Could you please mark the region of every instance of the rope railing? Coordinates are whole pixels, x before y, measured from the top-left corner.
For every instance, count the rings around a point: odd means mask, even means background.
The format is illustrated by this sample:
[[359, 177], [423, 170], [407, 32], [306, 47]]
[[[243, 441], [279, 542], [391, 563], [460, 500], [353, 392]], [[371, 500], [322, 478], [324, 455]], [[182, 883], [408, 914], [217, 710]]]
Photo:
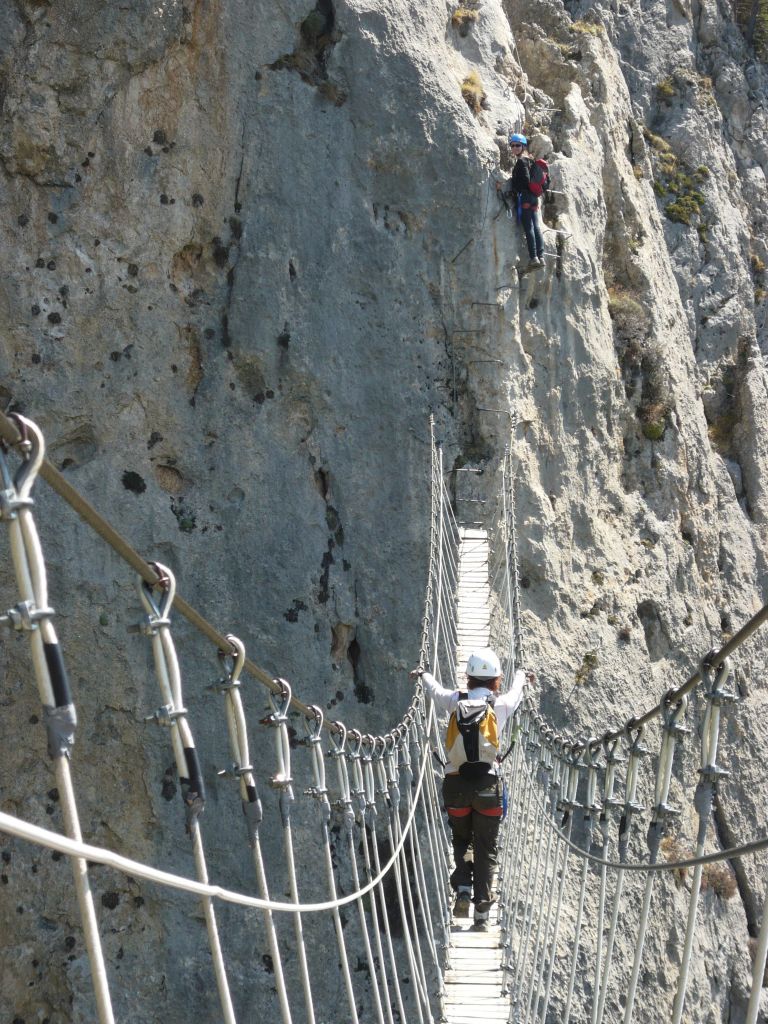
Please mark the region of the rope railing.
[[[752, 617], [724, 646], [704, 658], [699, 669], [683, 685], [669, 690], [655, 707], [597, 735], [573, 738], [552, 728], [530, 699], [525, 703], [513, 743], [513, 756], [504, 764], [510, 808], [502, 844], [500, 902], [505, 988], [510, 997], [510, 1022], [546, 1021], [554, 999], [558, 1022], [585, 1018], [592, 1024], [619, 1018], [629, 1024], [635, 1015], [649, 927], [663, 905], [670, 914], [675, 901], [666, 896], [658, 904], [653, 891], [663, 883], [667, 894], [675, 878], [692, 867], [677, 981], [669, 1019], [680, 1024], [691, 979], [694, 942], [704, 872], [709, 866], [754, 854], [768, 847], [766, 836], [713, 852], [705, 851], [719, 781], [728, 775], [718, 758], [721, 716], [737, 699], [727, 686], [733, 671], [730, 657], [768, 619], [768, 606]], [[507, 656], [525, 666], [512, 463], [509, 449], [505, 455], [499, 511], [507, 553], [493, 581], [494, 592], [513, 628]], [[697, 822], [694, 854], [686, 857], [675, 824], [691, 814], [670, 801], [672, 777], [680, 779], [682, 745], [689, 733], [700, 736], [699, 770], [689, 789]], [[747, 1023], [755, 1024], [768, 951], [765, 913], [754, 956]], [[566, 959], [560, 946], [564, 900], [571, 899]], [[689, 697], [700, 686], [702, 690], [696, 730], [685, 725], [692, 712]], [[660, 729], [658, 752], [652, 756], [647, 745], [652, 727]], [[629, 900], [626, 880], [643, 874], [641, 891], [632, 888]], [[616, 938], [621, 919], [624, 942], [618, 963]], [[648, 833], [642, 838], [638, 826], [645, 815]], [[625, 944], [632, 927], [630, 963]], [[627, 914], [628, 904], [639, 908], [628, 920]], [[591, 965], [588, 976], [583, 972], [584, 956]], [[649, 991], [643, 990], [643, 1003], [648, 1006]], [[676, 800], [681, 792], [680, 781], [675, 783]]]
[[[60, 476], [44, 459], [42, 437], [31, 422], [18, 416], [15, 423], [2, 417], [0, 429], [6, 443], [0, 456], [4, 473], [3, 514], [14, 533], [26, 519], [34, 476], [43, 475], [139, 574], [139, 593], [147, 616], [134, 630], [150, 639], [162, 705], [149, 719], [167, 727], [176, 765], [197, 879], [159, 870], [84, 840], [68, 818], [66, 837], [5, 813], [0, 814], [0, 831], [69, 856], [86, 897], [81, 906], [101, 1024], [112, 1020], [106, 971], [87, 884], [87, 863], [101, 864], [130, 876], [200, 898], [223, 1020], [234, 1023], [235, 1013], [227, 971], [227, 935], [219, 932], [213, 903], [220, 901], [260, 913], [268, 940], [277, 1006], [283, 1024], [291, 1024], [297, 1013], [311, 1024], [317, 1019], [317, 967], [311, 960], [305, 932], [305, 921], [327, 913], [332, 920], [346, 1004], [343, 1018], [357, 1024], [361, 993], [357, 973], [353, 978], [341, 909], [353, 904], [369, 976], [367, 987], [379, 1024], [395, 1024], [394, 1007], [399, 1020], [430, 1024], [442, 1015], [443, 971], [449, 944], [447, 840], [439, 806], [432, 745], [440, 741], [434, 715], [417, 683], [405, 713], [388, 733], [374, 737], [349, 728], [341, 721], [326, 721], [320, 709], [297, 700], [286, 680], [273, 678], [246, 657], [244, 645], [233, 634], [222, 634], [178, 596], [174, 576], [165, 566], [147, 564]], [[203, 845], [204, 771], [183, 697], [179, 661], [171, 633], [171, 611], [181, 613], [214, 644], [226, 668], [225, 677], [209, 687], [223, 696], [232, 767], [223, 773], [236, 779], [256, 877], [258, 896], [211, 883]], [[431, 469], [430, 557], [421, 632], [420, 660], [447, 675], [454, 672], [456, 531], [446, 511], [440, 454], [432, 426]], [[283, 827], [283, 866], [288, 873], [289, 902], [271, 897], [261, 831], [264, 812], [249, 757], [247, 722], [239, 687], [241, 673], [248, 672], [266, 686], [272, 713], [260, 723], [274, 731], [276, 770], [269, 780]], [[7, 618], [11, 624], [30, 633], [35, 667], [53, 665], [56, 694], [42, 693], [49, 731], [66, 748], [57, 765], [57, 784], [66, 802], [67, 788], [59, 775], [69, 766], [75, 718], [61, 662], [43, 645], [48, 661], [36, 654], [36, 644], [55, 644], [43, 585], [42, 552], [31, 575], [35, 585]], [[320, 901], [300, 895], [299, 869], [293, 844], [291, 810], [296, 800], [290, 754], [296, 738], [289, 734], [288, 715], [298, 712], [304, 718], [311, 779], [301, 798], [315, 804], [318, 827], [315, 838], [329, 898]], [[353, 891], [339, 890], [341, 861], [331, 847], [330, 825], [334, 817], [342, 823]], [[287, 913], [294, 924], [293, 950], [288, 974], [274, 917]], [[325, 768], [326, 757], [335, 761], [339, 800], [333, 800]], [[14, 479], [7, 462], [15, 447], [22, 461]], [[25, 487], [19, 503], [11, 492], [15, 479]], [[394, 912], [399, 934], [391, 927]], [[288, 977], [298, 974], [298, 988]]]
[[[71, 504], [137, 572], [146, 617], [137, 630], [150, 638], [162, 704], [150, 718], [167, 727], [180, 784], [197, 879], [159, 870], [82, 840], [69, 772], [76, 718], [48, 603], [43, 554], [31, 514], [31, 490], [38, 473], [70, 497], [71, 488], [44, 459], [42, 435], [28, 420], [0, 418], [2, 490], [0, 515], [9, 525], [10, 550], [21, 601], [4, 616], [8, 624], [28, 634], [64, 816], [65, 836], [0, 812], [0, 832], [65, 854], [72, 862], [100, 1024], [114, 1020], [88, 874], [89, 862], [200, 898], [223, 1021], [235, 1023], [226, 932], [219, 933], [214, 906], [217, 900], [259, 913], [270, 951], [276, 1006], [283, 1024], [324, 1019], [318, 1008], [320, 966], [313, 960], [307, 931], [322, 914], [332, 930], [344, 1019], [357, 1024], [367, 999], [377, 1024], [431, 1024], [445, 1014], [443, 973], [450, 954], [448, 846], [439, 792], [442, 739], [434, 708], [417, 680], [405, 712], [389, 732], [370, 736], [296, 698], [288, 681], [273, 677], [247, 658], [243, 643], [230, 633], [222, 634], [177, 595], [170, 570], [148, 564], [80, 498]], [[711, 852], [711, 818], [722, 778], [721, 720], [736, 700], [728, 688], [733, 656], [768, 618], [768, 606], [756, 614], [681, 686], [669, 690], [655, 707], [595, 736], [571, 737], [552, 728], [529, 694], [515, 719], [502, 768], [508, 808], [499, 854], [502, 988], [509, 999], [509, 1021], [523, 1022], [619, 1019], [631, 1024], [641, 997], [649, 931], [660, 914], [669, 916], [683, 897], [667, 898], [676, 873], [693, 869], [681, 931], [680, 961], [670, 1020], [682, 1024], [688, 991], [698, 979], [695, 938], [707, 866], [768, 849], [768, 836]], [[236, 779], [258, 895], [211, 883], [203, 845], [204, 772], [183, 698], [180, 667], [171, 631], [171, 610], [183, 615], [213, 643], [226, 672], [210, 689], [224, 697], [224, 721], [233, 765], [224, 774]], [[429, 552], [418, 661], [438, 678], [455, 683], [458, 626], [459, 546], [464, 537], [445, 482], [442, 455], [431, 424]], [[492, 591], [492, 641], [505, 655], [505, 688], [525, 660], [513, 455], [508, 448], [503, 459], [499, 503], [491, 533], [487, 565]], [[287, 873], [287, 901], [270, 896], [270, 863], [261, 838], [264, 812], [249, 754], [248, 724], [238, 682], [245, 671], [265, 685], [271, 712], [259, 727], [273, 730], [275, 771], [268, 780], [281, 826], [281, 870]], [[672, 804], [681, 797], [682, 752], [697, 690], [698, 770], [688, 809]], [[746, 1024], [755, 1024], [768, 951], [768, 929], [764, 913], [755, 951]], [[302, 874], [294, 838], [293, 811], [299, 806], [303, 822], [312, 806], [315, 825], [302, 831], [319, 871]], [[692, 855], [667, 841], [682, 818], [696, 820]], [[351, 948], [365, 960], [367, 979], [349, 965]], [[298, 712], [306, 735], [297, 741], [288, 720]], [[309, 787], [298, 787], [294, 772], [309, 772]], [[15, 447], [21, 462], [14, 474], [9, 461]], [[328, 898], [314, 899], [308, 890], [319, 885]], [[347, 906], [355, 912], [345, 925], [340, 911]], [[291, 757], [298, 742], [303, 756]]]
[[[54, 610], [49, 607], [47, 577], [42, 547], [32, 512], [32, 487], [43, 462], [44, 446], [42, 435], [36, 426], [28, 420], [21, 420], [18, 441], [23, 459], [16, 472], [12, 472], [5, 452], [0, 449], [0, 472], [3, 490], [0, 494], [0, 517], [8, 526], [12, 562], [20, 600], [3, 618], [8, 625], [27, 634], [30, 642], [33, 669], [42, 706], [47, 737], [48, 755], [52, 762], [63, 813], [66, 834], [76, 845], [82, 838], [79, 817], [70, 768], [70, 755], [75, 742], [77, 716], [64, 660], [53, 623]], [[76, 892], [90, 962], [100, 1024], [112, 1024], [114, 1018], [108, 980], [86, 859], [78, 855], [72, 861]]]

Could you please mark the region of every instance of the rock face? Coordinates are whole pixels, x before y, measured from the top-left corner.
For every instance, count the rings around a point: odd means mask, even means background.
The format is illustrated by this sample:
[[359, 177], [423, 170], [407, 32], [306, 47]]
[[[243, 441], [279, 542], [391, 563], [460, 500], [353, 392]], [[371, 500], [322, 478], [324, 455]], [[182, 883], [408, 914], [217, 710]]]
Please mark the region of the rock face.
[[[595, 731], [646, 708], [761, 606], [767, 585], [768, 437], [765, 361], [768, 73], [747, 50], [725, 7], [714, 2], [485, 3], [460, 9], [429, 1], [210, 2], [48, 3], [16, 0], [0, 10], [2, 327], [2, 400], [42, 425], [54, 463], [142, 553], [177, 572], [179, 591], [224, 631], [237, 632], [258, 664], [292, 681], [304, 700], [372, 731], [392, 724], [409, 698], [406, 670], [417, 657], [428, 542], [428, 413], [434, 413], [448, 468], [478, 468], [473, 494], [491, 500], [506, 443], [519, 459], [517, 491], [528, 651], [540, 672], [542, 707], [557, 726]], [[86, 838], [162, 866], [191, 871], [167, 737], [142, 723], [159, 703], [146, 641], [124, 631], [140, 614], [132, 576], [41, 484], [37, 506], [57, 617], [82, 719], [73, 767]], [[87, 963], [64, 863], [2, 837], [0, 1017], [54, 1024], [93, 1019]], [[100, 869], [93, 872], [119, 1020], [182, 1019], [220, 1019], [199, 919], [188, 903]], [[231, 887], [253, 886], [234, 793], [214, 773], [229, 762], [222, 710], [204, 687], [219, 675], [214, 651], [180, 621], [176, 630], [190, 712], [211, 793], [205, 823], [212, 875]], [[32, 821], [60, 825], [24, 637], [3, 644], [1, 807]], [[738, 896], [708, 902], [691, 1020], [741, 1020], [749, 949], [765, 891], [760, 861], [740, 868]], [[760, 753], [767, 738], [760, 670], [767, 642], [754, 638], [738, 663], [745, 703], [727, 718], [728, 781], [716, 811], [720, 841], [744, 841], [764, 831]], [[497, 204], [492, 183], [509, 164], [505, 134], [525, 129], [548, 154], [558, 195], [546, 211], [547, 271], [517, 279], [523, 241]], [[221, 912], [242, 1020], [265, 1004], [271, 984], [265, 937], [233, 909]], [[273, 772], [271, 736], [253, 733], [261, 783]], [[669, 1015], [658, 985], [635, 1018], [654, 1022]], [[661, 979], [673, 972], [663, 941], [649, 951]], [[255, 718], [263, 715], [265, 696], [254, 686], [245, 696]], [[321, 984], [322, 998], [337, 1006], [339, 978]], [[281, 892], [278, 835], [273, 836], [274, 892]], [[6, 607], [17, 599], [9, 573], [0, 584]], [[460, 513], [477, 519], [479, 506], [458, 502]], [[312, 808], [296, 814], [309, 831]]]

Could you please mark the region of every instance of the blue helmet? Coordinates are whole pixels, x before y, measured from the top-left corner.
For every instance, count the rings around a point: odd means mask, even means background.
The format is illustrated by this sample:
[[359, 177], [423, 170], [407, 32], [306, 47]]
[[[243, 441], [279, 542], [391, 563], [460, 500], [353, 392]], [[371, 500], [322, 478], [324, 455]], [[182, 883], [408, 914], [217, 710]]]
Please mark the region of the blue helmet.
[[527, 137], [523, 135], [518, 133], [514, 133], [509, 136], [509, 143], [512, 144], [517, 143], [527, 147], [528, 142]]

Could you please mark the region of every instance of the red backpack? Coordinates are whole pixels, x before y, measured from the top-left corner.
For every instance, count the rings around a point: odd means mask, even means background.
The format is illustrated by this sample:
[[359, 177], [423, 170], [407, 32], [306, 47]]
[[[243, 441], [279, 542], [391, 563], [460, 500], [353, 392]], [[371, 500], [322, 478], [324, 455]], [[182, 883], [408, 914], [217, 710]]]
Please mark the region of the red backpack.
[[534, 161], [530, 169], [530, 179], [529, 190], [534, 196], [539, 197], [549, 186], [550, 182], [548, 164], [544, 159], [540, 158]]

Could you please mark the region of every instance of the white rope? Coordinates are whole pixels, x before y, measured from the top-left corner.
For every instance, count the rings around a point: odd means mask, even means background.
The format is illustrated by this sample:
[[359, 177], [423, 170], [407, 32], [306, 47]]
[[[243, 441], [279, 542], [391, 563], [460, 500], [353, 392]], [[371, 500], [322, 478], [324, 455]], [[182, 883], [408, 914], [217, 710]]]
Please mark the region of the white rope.
[[[682, 697], [677, 705], [670, 708], [665, 716], [664, 729], [657, 771], [655, 794], [655, 803], [649, 831], [649, 861], [654, 864], [658, 857], [659, 845], [668, 810], [668, 801], [676, 740], [680, 728], [679, 721], [684, 715], [688, 702], [688, 697]], [[655, 873], [649, 871], [646, 881], [638, 928], [633, 965], [626, 1000], [624, 1024], [630, 1024], [633, 1012], [636, 990], [648, 921]]]
[[[716, 677], [708, 665], [702, 665], [701, 674], [706, 686], [707, 703], [701, 737], [700, 780], [695, 800], [698, 805], [699, 823], [695, 856], [703, 855], [717, 778], [723, 773], [717, 766], [717, 755], [722, 702], [733, 699], [733, 695], [725, 693], [723, 689], [731, 672], [731, 663], [727, 658], [720, 667]], [[703, 865], [699, 864], [694, 868], [689, 899], [689, 907], [682, 959], [671, 1024], [680, 1024], [682, 1016], [689, 971], [701, 884]]]
[[[354, 790], [352, 792], [356, 806], [356, 820], [359, 826], [364, 859], [364, 867], [367, 878], [372, 879], [373, 875], [366, 825], [367, 806], [360, 751], [362, 737], [359, 731], [353, 730], [349, 735], [357, 738], [357, 746], [349, 755], [352, 769]], [[385, 1007], [387, 1014], [388, 1024], [394, 1024], [393, 1014], [387, 977], [386, 962], [381, 937], [376, 894], [370, 900], [370, 910], [382, 987], [385, 995]], [[402, 999], [399, 988], [399, 979], [394, 971], [393, 980], [398, 1008], [402, 1008]], [[405, 1012], [400, 1010], [401, 1021]]]
[[[336, 763], [344, 830], [347, 836], [353, 883], [356, 889], [360, 887], [354, 835], [355, 815], [351, 796], [347, 758], [344, 750], [347, 738], [347, 731], [344, 727], [340, 739], [334, 739], [331, 754]], [[368, 967], [375, 1012], [379, 1024], [385, 1024], [383, 1007], [376, 972], [376, 966], [370, 940], [363, 900], [358, 898], [357, 903], [360, 928]], [[389, 1015], [391, 1018], [391, 1010], [388, 1006]], [[386, 977], [384, 983], [386, 993]]]
[[[187, 810], [187, 829], [192, 841], [195, 866], [199, 883], [208, 884], [208, 875], [198, 817], [204, 806], [202, 781], [194, 741], [183, 704], [181, 673], [173, 639], [171, 635], [169, 616], [175, 594], [175, 577], [167, 567], [157, 564], [158, 584], [163, 592], [160, 604], [156, 603], [150, 586], [139, 576], [138, 581], [139, 594], [147, 615], [143, 630], [150, 640], [164, 707], [154, 715], [158, 721], [169, 726], [182, 793]], [[201, 902], [204, 914], [218, 991], [225, 1024], [236, 1024], [236, 1020], [225, 968], [214, 908], [210, 897], [203, 896]]]
[[[259, 894], [264, 898], [270, 898], [260, 839], [260, 826], [262, 815], [262, 806], [257, 793], [256, 782], [251, 769], [245, 715], [240, 690], [239, 679], [245, 660], [245, 649], [243, 643], [234, 635], [228, 633], [227, 638], [232, 648], [232, 655], [223, 659], [229, 663], [226, 678], [213, 687], [224, 695], [230, 746], [233, 759], [231, 774], [238, 780], [242, 808], [253, 859]], [[267, 909], [263, 914], [283, 1024], [292, 1024], [291, 1014], [282, 963], [272, 911]]]
[[[550, 850], [552, 843], [552, 832], [550, 831], [546, 861], [544, 880], [547, 884], [546, 907], [544, 917], [542, 941], [540, 946], [538, 934], [536, 941], [536, 955], [535, 960], [539, 965], [534, 974], [538, 974], [537, 979], [532, 976], [531, 993], [529, 1000], [529, 1010], [526, 1016], [526, 1020], [535, 1019], [543, 994], [543, 981], [546, 964], [546, 953], [554, 903], [553, 894], [553, 888], [557, 880], [557, 869], [562, 842], [558, 834], [554, 850], [553, 858], [550, 862]], [[560, 791], [562, 765], [559, 760], [554, 766], [553, 779], [551, 785], [551, 799], [553, 814], [557, 805], [557, 795]], [[539, 927], [542, 932], [541, 911], [539, 917]], [[551, 862], [552, 870], [551, 881], [549, 877], [549, 868]], [[532, 1007], [534, 1017], [529, 1016]]]
[[[314, 1024], [314, 1006], [304, 937], [294, 853], [291, 820], [291, 810], [294, 799], [291, 770], [291, 754], [287, 722], [287, 713], [291, 700], [291, 689], [289, 683], [280, 679], [282, 689], [280, 701], [271, 692], [269, 697], [272, 713], [271, 719], [276, 729], [276, 748], [278, 771], [270, 782], [278, 792], [286, 865], [288, 873], [289, 890], [293, 903], [293, 919], [299, 965], [299, 971], [308, 1024]], [[332, 900], [330, 909], [335, 909], [336, 901]]]
[[752, 980], [749, 1002], [745, 1019], [745, 1024], [757, 1024], [764, 978], [768, 956], [768, 903], [764, 900], [762, 921], [754, 956]]
[[[323, 719], [323, 711], [315, 705], [315, 723], [308, 723], [310, 729], [308, 739], [312, 761], [314, 777], [314, 787], [311, 795], [318, 801], [320, 821], [321, 843], [324, 853], [328, 888], [332, 900], [336, 899], [336, 888], [330, 842], [329, 826], [331, 811], [327, 793], [324, 760], [321, 738]], [[347, 996], [351, 1024], [358, 1024], [356, 999], [352, 983], [339, 908], [335, 907], [332, 912], [343, 977]]]
[[[592, 1020], [594, 1024], [600, 1024], [604, 1012], [615, 937], [615, 931], [621, 899], [623, 871], [616, 878], [612, 916], [606, 945], [604, 966], [601, 973], [600, 957], [603, 932], [607, 882], [607, 865], [600, 865], [600, 904]], [[614, 739], [608, 747], [606, 753], [607, 762], [604, 779], [603, 804], [599, 822], [602, 839], [602, 851], [605, 856], [610, 848], [609, 819], [609, 810], [614, 807], [616, 802], [614, 797], [617, 759], [616, 750], [619, 741]]]
[[24, 821], [5, 812], [0, 812], [0, 831], [72, 857], [76, 857], [102, 864], [123, 873], [197, 896], [207, 896], [240, 906], [294, 914], [298, 908], [303, 913], [315, 913], [346, 905], [364, 896], [378, 886], [391, 868], [401, 851], [414, 817], [430, 756], [428, 749], [424, 749], [414, 796], [414, 805], [403, 828], [403, 834], [397, 846], [378, 874], [362, 888], [333, 901], [299, 904], [275, 901], [247, 895], [216, 885], [200, 883], [186, 877], [156, 869], [110, 850], [67, 837]]
[[[363, 774], [366, 808], [366, 825], [371, 834], [371, 847], [373, 854], [373, 863], [377, 874], [381, 874], [380, 861], [376, 828], [377, 809], [375, 799], [375, 785], [370, 755], [363, 757], [361, 763]], [[381, 912], [381, 918], [383, 922], [391, 975], [393, 979], [400, 1021], [407, 1021], [400, 983], [398, 965], [395, 955], [386, 897], [382, 884], [377, 889]]]
[[[443, 978], [438, 956], [438, 950], [430, 905], [427, 898], [427, 883], [422, 854], [421, 845], [417, 840], [417, 827], [410, 830], [409, 845], [411, 860], [415, 867], [417, 884], [416, 889], [417, 898], [427, 934], [427, 946], [431, 956], [437, 984], [437, 992], [441, 1010], [444, 991]], [[406, 808], [409, 812], [412, 805], [411, 787], [412, 772], [406, 737], [400, 743], [400, 761], [405, 779], [405, 790]], [[438, 906], [441, 924], [444, 924], [445, 916], [440, 906]]]
[[[34, 672], [46, 722], [49, 752], [53, 764], [66, 835], [74, 842], [82, 842], [82, 836], [69, 763], [77, 720], [59, 644], [51, 619], [53, 612], [48, 605], [47, 578], [43, 552], [31, 510], [31, 492], [44, 458], [44, 439], [37, 426], [22, 416], [16, 416], [23, 438], [23, 461], [14, 477], [10, 472], [4, 451], [0, 451], [0, 471], [3, 483], [2, 515], [8, 521], [11, 553], [21, 600], [20, 606], [8, 613], [13, 625], [28, 632]], [[86, 861], [82, 858], [73, 858], [72, 865], [77, 899], [91, 971], [99, 1021], [103, 1024], [113, 1024], [114, 1019], [105, 964]]]
[[541, 847], [544, 839], [543, 818], [542, 809], [538, 806], [533, 830], [534, 838], [532, 846], [533, 872], [528, 872], [528, 881], [524, 903], [525, 922], [523, 926], [524, 936], [518, 955], [514, 986], [514, 1003], [520, 1005], [522, 987], [527, 964], [528, 952], [531, 935], [539, 872], [542, 861], [541, 854]]

